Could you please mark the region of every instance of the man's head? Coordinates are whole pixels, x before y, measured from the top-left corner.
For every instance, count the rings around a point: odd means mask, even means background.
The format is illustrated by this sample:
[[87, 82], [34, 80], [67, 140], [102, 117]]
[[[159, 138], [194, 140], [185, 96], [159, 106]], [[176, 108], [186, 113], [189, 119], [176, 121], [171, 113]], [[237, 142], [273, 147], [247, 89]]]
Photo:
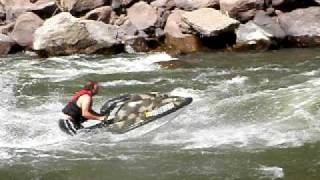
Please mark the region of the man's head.
[[95, 82], [90, 80], [91, 81], [88, 81], [85, 85], [83, 89], [88, 90], [92, 92], [92, 95], [94, 95], [98, 94], [99, 90], [99, 86], [98, 83]]

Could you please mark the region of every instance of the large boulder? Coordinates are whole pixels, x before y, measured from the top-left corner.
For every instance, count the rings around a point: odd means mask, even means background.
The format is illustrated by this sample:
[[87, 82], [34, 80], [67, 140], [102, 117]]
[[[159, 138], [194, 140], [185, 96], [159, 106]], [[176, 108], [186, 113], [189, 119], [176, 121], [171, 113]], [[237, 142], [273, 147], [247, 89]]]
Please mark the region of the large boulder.
[[286, 5], [288, 6], [288, 5], [296, 3], [296, 2], [300, 0], [272, 0], [272, 6], [274, 7], [278, 7]]
[[20, 15], [16, 21], [15, 25], [11, 34], [12, 39], [16, 41], [19, 45], [23, 47], [32, 48], [33, 40], [33, 35], [36, 29], [40, 27], [43, 23], [43, 21], [40, 17], [35, 14], [31, 12], [27, 12], [21, 15]]
[[111, 6], [113, 9], [117, 9], [121, 7], [127, 7], [138, 1], [139, 0], [112, 0], [111, 2]]
[[52, 15], [57, 9], [58, 8], [56, 4], [55, 0], [39, 0], [34, 3], [29, 2], [31, 1], [23, 0], [1, 0], [2, 5], [3, 4], [6, 14], [6, 21], [10, 22], [15, 20], [22, 14], [26, 12], [30, 11], [35, 13], [41, 17], [48, 17]]
[[286, 35], [286, 33], [284, 32], [276, 18], [273, 18], [267, 15], [267, 12], [262, 11], [258, 11], [256, 15], [253, 20], [254, 23], [262, 28], [262, 29], [270, 34], [272, 34], [273, 37], [278, 40], [281, 40], [285, 39]]
[[3, 34], [0, 34], [0, 55], [4, 55], [8, 54], [12, 47], [14, 46], [15, 42], [9, 37]]
[[258, 6], [260, 6], [256, 3], [260, 1], [254, 0], [220, 0], [220, 5], [221, 11], [231, 17], [243, 22], [243, 21], [247, 21], [253, 18], [256, 12], [256, 7]]
[[193, 1], [187, 0], [157, 0], [153, 2], [152, 1], [151, 5], [157, 7], [162, 7], [168, 9], [173, 9], [174, 7], [185, 10], [195, 10], [201, 8], [209, 7], [213, 7], [215, 8], [219, 7], [219, 0], [191, 0]]
[[245, 24], [240, 25], [239, 29], [236, 32], [237, 38], [236, 42], [235, 49], [240, 50], [246, 50], [250, 49], [257, 50], [267, 50], [273, 48], [279, 47], [282, 42], [286, 37], [285, 33], [276, 19], [271, 17], [267, 15], [267, 12], [262, 11], [258, 11], [256, 15], [253, 20]]
[[136, 36], [139, 32], [138, 28], [128, 19], [119, 27], [123, 30], [125, 36]]
[[[161, 11], [161, 9], [154, 8], [145, 2], [141, 1], [136, 3], [127, 9], [127, 16], [125, 19], [124, 24], [120, 26], [123, 28], [125, 33], [124, 40], [126, 47], [126, 52], [134, 52], [132, 51], [141, 52], [145, 52], [155, 48], [159, 45], [158, 38], [163, 34], [159, 28], [164, 26], [164, 21], [160, 21], [166, 19], [165, 11]], [[160, 18], [161, 14], [164, 17]]]
[[168, 18], [165, 26], [164, 31], [166, 34], [176, 38], [183, 38], [190, 35], [191, 34], [184, 34], [185, 29], [189, 27], [182, 19], [182, 15], [188, 11], [179, 10], [177, 9], [172, 12]]
[[109, 6], [102, 6], [104, 7], [100, 7], [93, 10], [87, 13], [84, 17], [84, 19], [94, 20], [99, 21], [101, 21], [107, 24], [111, 23], [110, 22], [111, 16], [113, 12], [111, 7]]
[[167, 51], [172, 51], [176, 54], [185, 53], [190, 53], [195, 52], [200, 50], [202, 46], [201, 43], [200, 39], [194, 35], [190, 34], [184, 34], [183, 31], [185, 31], [183, 27], [189, 27], [186, 23], [182, 21], [182, 15], [187, 12], [186, 11], [180, 10], [175, 10], [168, 18], [166, 25], [164, 29], [165, 35], [166, 35], [165, 42], [167, 49]]
[[248, 23], [240, 25], [236, 32], [237, 39], [236, 40], [236, 44], [234, 48], [237, 50], [246, 50], [250, 49], [257, 50], [265, 50], [269, 49], [272, 43], [272, 38], [273, 38], [272, 34], [269, 33], [251, 21], [248, 22]]
[[1, 0], [1, 5], [2, 3], [4, 7], [6, 12], [6, 21], [10, 22], [16, 20], [16, 18], [30, 9], [32, 5], [33, 4], [29, 2], [31, 1], [21, 0]]
[[193, 10], [201, 8], [212, 7], [213, 7], [217, 8], [219, 5], [219, 0], [192, 0], [194, 1], [186, 0], [174, 0], [175, 4], [176, 7], [181, 9], [188, 10]]
[[77, 18], [73, 17], [70, 13], [65, 12], [57, 15], [49, 19], [44, 22], [43, 26], [36, 30], [34, 37], [35, 37], [33, 48], [37, 51], [39, 55], [47, 56], [54, 55], [68, 55], [78, 53], [83, 53], [87, 54], [96, 53], [107, 53], [114, 50], [121, 44], [121, 39], [119, 39], [120, 29], [116, 26], [111, 25], [91, 20], [84, 20]]
[[116, 13], [111, 13], [110, 24], [116, 25], [120, 26], [123, 25], [128, 18], [127, 17], [125, 14], [121, 14], [119, 17]]
[[157, 13], [156, 9], [151, 6], [145, 2], [141, 2], [143, 1], [136, 3], [131, 7], [127, 9], [128, 14], [128, 18], [132, 23], [135, 26], [140, 30], [145, 30], [151, 27], [154, 27], [156, 24], [159, 18], [159, 14]]
[[80, 13], [92, 10], [96, 8], [104, 5], [105, 3], [105, 1], [103, 0], [60, 0], [60, 5], [63, 11], [68, 11], [74, 14]]
[[202, 8], [191, 12], [187, 12], [182, 15], [182, 17], [183, 21], [187, 24], [194, 30], [196, 34], [199, 34], [204, 37], [208, 37], [217, 36], [220, 34], [227, 32], [234, 31], [237, 26], [238, 28], [239, 22], [236, 20], [228, 17], [224, 15], [217, 10], [210, 8]]
[[174, 9], [176, 6], [174, 5], [176, 5], [174, 0], [156, 0], [152, 2], [151, 1], [151, 5], [154, 7], [159, 8]]
[[279, 21], [282, 28], [285, 32], [288, 37], [289, 45], [291, 45], [301, 47], [320, 46], [320, 23], [319, 19], [320, 15], [320, 7], [310, 7], [310, 8], [294, 10], [294, 11], [288, 13], [284, 13], [280, 15], [279, 16]]
[[155, 48], [159, 42], [158, 41], [156, 38], [153, 38], [148, 35], [143, 31], [138, 29], [129, 19], [124, 20], [126, 21], [119, 27], [122, 29], [123, 34], [122, 38], [125, 45], [125, 48], [126, 52], [132, 53], [135, 52], [147, 52]]
[[57, 13], [58, 7], [56, 3], [56, 0], [37, 0], [34, 4], [30, 5], [30, 8], [28, 10], [33, 12], [42, 18], [48, 18], [52, 16], [56, 11]]

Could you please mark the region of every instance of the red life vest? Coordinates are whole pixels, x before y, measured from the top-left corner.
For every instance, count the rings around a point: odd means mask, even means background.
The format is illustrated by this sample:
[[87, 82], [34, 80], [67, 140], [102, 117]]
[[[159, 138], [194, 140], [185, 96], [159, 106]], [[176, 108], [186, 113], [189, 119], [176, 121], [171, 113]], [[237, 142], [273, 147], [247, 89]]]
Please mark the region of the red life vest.
[[[73, 95], [71, 101], [63, 108], [62, 112], [67, 115], [69, 115], [73, 119], [76, 124], [77, 122], [77, 126], [80, 126], [81, 123], [87, 120], [86, 118], [82, 116], [82, 112], [81, 108], [77, 106], [77, 100], [83, 95], [89, 95], [91, 98], [93, 95], [93, 93], [89, 90], [85, 90], [83, 89], [75, 93], [74, 97]], [[92, 106], [92, 102], [91, 100], [91, 105], [89, 106]]]
[[80, 97], [83, 95], [89, 95], [91, 98], [93, 95], [93, 93], [89, 90], [81, 89], [83, 90], [81, 90], [77, 92], [76, 92], [74, 96], [72, 96], [72, 98], [71, 102], [76, 102], [79, 98]]

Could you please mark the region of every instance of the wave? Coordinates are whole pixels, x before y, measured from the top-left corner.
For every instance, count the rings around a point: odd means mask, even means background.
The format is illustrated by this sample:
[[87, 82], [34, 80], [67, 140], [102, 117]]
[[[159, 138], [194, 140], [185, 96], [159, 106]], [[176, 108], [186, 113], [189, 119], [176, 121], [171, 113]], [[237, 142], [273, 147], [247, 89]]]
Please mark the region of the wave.
[[[155, 54], [144, 54], [139, 56], [127, 57], [117, 57], [105, 58], [101, 56], [92, 56], [78, 55], [62, 57], [53, 57], [46, 59], [42, 60], [38, 59], [26, 60], [22, 60], [13, 64], [8, 63], [7, 66], [11, 66], [11, 69], [2, 69], [8, 73], [15, 73], [22, 76], [27, 76], [31, 78], [38, 79], [45, 79], [51, 82], [59, 82], [68, 80], [72, 80], [80, 76], [91, 74], [110, 74], [134, 72], [142, 72], [155, 71], [160, 69], [160, 65], [156, 64], [156, 62], [175, 60], [176, 59], [167, 54], [163, 53], [157, 53]], [[20, 69], [20, 72], [16, 72], [17, 69]]]
[[[190, 106], [185, 114], [178, 117], [164, 129], [154, 136], [151, 142], [155, 144], [178, 144], [183, 145], [185, 149], [211, 148], [234, 147], [250, 149], [262, 148], [285, 147], [293, 147], [300, 146], [310, 142], [316, 142], [320, 140], [320, 124], [318, 120], [320, 117], [320, 106], [317, 105], [320, 99], [318, 96], [320, 79], [318, 78], [302, 83], [274, 90], [257, 91], [259, 92], [239, 94], [235, 96], [216, 97], [217, 93], [210, 87], [205, 91], [197, 93], [201, 97]], [[228, 94], [228, 86], [221, 87], [221, 91]]]

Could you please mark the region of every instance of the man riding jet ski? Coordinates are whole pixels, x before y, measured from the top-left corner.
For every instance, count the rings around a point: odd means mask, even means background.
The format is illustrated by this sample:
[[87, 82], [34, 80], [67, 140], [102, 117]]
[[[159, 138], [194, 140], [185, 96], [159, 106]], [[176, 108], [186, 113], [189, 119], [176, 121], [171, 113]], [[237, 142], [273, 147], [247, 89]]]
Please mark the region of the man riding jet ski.
[[[100, 129], [114, 133], [124, 133], [148, 123], [163, 118], [168, 118], [170, 119], [179, 114], [174, 112], [176, 112], [192, 102], [192, 98], [188, 98], [176, 96], [171, 96], [167, 94], [155, 93], [128, 94], [107, 100], [101, 108], [100, 113], [97, 113], [92, 110], [92, 96], [98, 93], [99, 86], [94, 82], [91, 81], [86, 84], [84, 88], [75, 94], [63, 110], [64, 114], [66, 114], [67, 118], [59, 121], [59, 125], [62, 130], [70, 135], [74, 135], [80, 132], [90, 131], [96, 129]], [[100, 121], [100, 123], [86, 127], [83, 126], [83, 122], [91, 119]], [[166, 116], [170, 114], [173, 116]]]

